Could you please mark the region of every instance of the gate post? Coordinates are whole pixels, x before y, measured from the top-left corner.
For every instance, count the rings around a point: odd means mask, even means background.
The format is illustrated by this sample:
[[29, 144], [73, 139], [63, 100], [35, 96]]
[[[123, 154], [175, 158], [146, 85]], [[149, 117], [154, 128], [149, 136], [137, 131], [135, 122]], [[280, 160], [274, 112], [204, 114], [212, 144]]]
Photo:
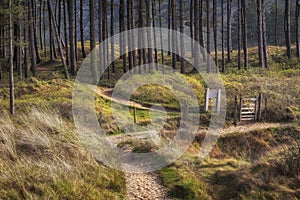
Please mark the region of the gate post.
[[206, 88], [205, 99], [205, 112], [208, 112], [209, 108], [209, 95], [210, 89], [208, 88]]

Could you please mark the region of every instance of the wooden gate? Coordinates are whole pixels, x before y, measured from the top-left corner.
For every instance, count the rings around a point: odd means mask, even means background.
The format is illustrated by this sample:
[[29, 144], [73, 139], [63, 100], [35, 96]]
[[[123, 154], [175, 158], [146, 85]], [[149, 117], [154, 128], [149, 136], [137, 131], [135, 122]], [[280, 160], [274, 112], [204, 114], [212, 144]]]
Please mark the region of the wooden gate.
[[[261, 121], [261, 110], [262, 100], [262, 96], [260, 93], [260, 95], [254, 98], [244, 98], [240, 97], [240, 101], [238, 104], [238, 96], [235, 97], [235, 105], [234, 120], [234, 124], [237, 125], [237, 121]], [[239, 113], [239, 117], [238, 115]]]

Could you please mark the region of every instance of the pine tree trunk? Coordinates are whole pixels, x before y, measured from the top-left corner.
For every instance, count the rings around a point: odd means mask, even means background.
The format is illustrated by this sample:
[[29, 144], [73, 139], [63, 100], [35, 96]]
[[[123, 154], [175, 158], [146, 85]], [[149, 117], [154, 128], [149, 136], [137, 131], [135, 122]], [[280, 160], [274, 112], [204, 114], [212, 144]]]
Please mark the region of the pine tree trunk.
[[80, 35], [81, 43], [82, 57], [85, 58], [86, 58], [86, 54], [84, 40], [84, 15], [83, 10], [84, 4], [83, 0], [80, 0]]
[[266, 14], [265, 5], [265, 0], [262, 0], [262, 11], [263, 9], [262, 16], [262, 22], [263, 38], [263, 51], [264, 61], [264, 65], [266, 68], [270, 68], [268, 66], [268, 55], [267, 42], [267, 38], [266, 23], [266, 19], [265, 12]]
[[[185, 51], [184, 36], [183, 37], [184, 33], [184, 10], [185, 6], [184, 4], [184, 0], [180, 0], [179, 4], [181, 5], [179, 5], [180, 9], [179, 7], [180, 13], [180, 31], [182, 34], [180, 37], [180, 47], [181, 55], [183, 56], [185, 55]], [[181, 67], [181, 73], [184, 74], [186, 69], [185, 69], [186, 67], [185, 60], [182, 56], [180, 61]]]
[[[152, 0], [146, 0], [146, 21], [148, 29], [147, 30], [147, 40], [148, 46], [152, 46], [152, 38], [153, 40], [152, 33], [152, 28], [151, 30], [152, 24], [152, 16], [153, 18], [152, 11]], [[148, 54], [149, 70], [150, 72], [153, 71], [153, 50], [152, 48], [148, 48]]]
[[[199, 0], [194, 0], [193, 3], [195, 4], [190, 6], [194, 6], [194, 39], [198, 44], [199, 42], [199, 29], [200, 25], [202, 28], [202, 24], [201, 26], [199, 20], [201, 18], [197, 17], [201, 14], [199, 14], [199, 9], [196, 9], [200, 7], [199, 2]], [[198, 46], [199, 45], [194, 45], [194, 65], [198, 70], [200, 67], [200, 50]], [[202, 13], [201, 9], [200, 12]], [[201, 43], [200, 44], [201, 46]]]
[[64, 14], [64, 34], [65, 40], [66, 46], [65, 44], [66, 60], [66, 64], [69, 65], [69, 50], [68, 39], [67, 24], [67, 11], [66, 0], [63, 0], [64, 11], [63, 16]]
[[275, 46], [278, 46], [278, 0], [275, 0], [275, 33], [274, 38], [275, 36], [274, 42], [275, 40]]
[[34, 40], [34, 29], [32, 13], [33, 13], [33, 4], [32, 0], [31, 0], [29, 1], [28, 2], [28, 12], [29, 30], [29, 41], [30, 45], [31, 61], [33, 76], [35, 77], [37, 74], [37, 69], [36, 62], [37, 64], [36, 55]]
[[191, 45], [191, 49], [192, 57], [194, 57], [194, 49], [193, 44], [194, 46], [193, 42], [194, 38], [194, 0], [190, 0], [190, 29]]
[[44, 47], [43, 43], [42, 28], [42, 15], [43, 11], [42, 13], [43, 4], [46, 3], [42, 0], [40, 0], [39, 6], [40, 5], [39, 21], [39, 34], [40, 44], [40, 48], [42, 51]]
[[[10, 113], [13, 115], [15, 112], [14, 103], [15, 99], [14, 94], [14, 83], [13, 68], [14, 70], [13, 61], [14, 57], [13, 52], [13, 24], [12, 8], [12, 0], [9, 0], [9, 10], [10, 8], [9, 17], [9, 70], [10, 68], [9, 73], [10, 93]], [[29, 12], [31, 12], [31, 9], [29, 9]], [[32, 5], [31, 3], [28, 4]], [[31, 7], [32, 6], [28, 7], [31, 8]], [[29, 15], [31, 15], [30, 13]]]
[[215, 59], [216, 69], [218, 72], [218, 37], [217, 30], [218, 32], [217, 19], [218, 21], [217, 12], [217, 7], [218, 5], [217, 0], [213, 0], [213, 19], [214, 35], [214, 41], [215, 55]]
[[[139, 74], [141, 73], [141, 69], [140, 65], [142, 65], [143, 61], [143, 53], [142, 46], [143, 40], [142, 42], [143, 37], [142, 36], [143, 32], [141, 31], [139, 31], [138, 36], [138, 57], [139, 63], [138, 61], [139, 67]], [[142, 3], [143, 1], [142, 0], [138, 0], [138, 27], [141, 28], [143, 27], [143, 19], [142, 6], [143, 8]]]
[[238, 33], [237, 35], [238, 39], [238, 68], [240, 71], [241, 67], [241, 0], [238, 0], [238, 19], [237, 21], [238, 25], [237, 23]]
[[222, 71], [224, 74], [225, 70], [225, 47], [224, 49], [225, 44], [224, 29], [224, 0], [221, 0], [221, 24], [222, 22], [221, 29], [221, 39], [222, 43], [221, 41], [222, 45]]
[[70, 47], [70, 64], [71, 70], [73, 75], [76, 75], [77, 69], [76, 63], [75, 46], [75, 41], [74, 24], [74, 1], [72, 0], [67, 0], [68, 11], [69, 17], [69, 29]]
[[242, 11], [241, 9], [242, 13], [241, 15], [242, 17], [242, 35], [243, 45], [244, 61], [244, 68], [247, 69], [248, 67], [248, 53], [247, 36], [247, 25], [246, 4], [246, 0], [242, 0]]
[[[69, 75], [65, 59], [63, 51], [63, 49], [61, 41], [60, 35], [58, 31], [58, 29], [55, 22], [54, 24], [53, 22], [53, 28], [55, 32], [57, 42], [58, 46], [61, 59], [63, 67], [64, 67], [65, 77], [67, 79], [69, 79]], [[50, 0], [48, 0], [48, 6], [49, 12], [50, 12], [53, 19], [55, 18], [55, 17], [52, 7], [52, 1]]]
[[211, 43], [210, 38], [210, 0], [206, 0], [207, 12], [207, 73], [210, 73], [211, 71], [211, 62], [210, 58], [211, 54], [210, 41]]
[[285, 21], [284, 25], [285, 33], [286, 46], [287, 52], [287, 56], [290, 60], [291, 56], [291, 38], [290, 21], [291, 21], [290, 18], [290, 0], [285, 0], [285, 18], [284, 22]]
[[[119, 22], [120, 20], [120, 33], [123, 33], [121, 32], [125, 31], [125, 0], [120, 0], [119, 17], [120, 17]], [[122, 35], [120, 35], [120, 38], [121, 52], [123, 52], [122, 58], [123, 60], [123, 72], [126, 73], [127, 71], [126, 54], [126, 47], [125, 38], [122, 37]]]
[[300, 21], [300, 0], [296, 0], [296, 11], [295, 15], [296, 29], [296, 45], [297, 57], [300, 58], [300, 23], [299, 25]]
[[[171, 35], [172, 35], [172, 42], [171, 40], [172, 48], [173, 52], [177, 49], [176, 48], [177, 44], [176, 45], [177, 40], [177, 36], [174, 32], [176, 31], [176, 2], [171, 0], [171, 11], [172, 15], [171, 13], [172, 29], [173, 31]], [[176, 69], [177, 59], [177, 55], [175, 53], [172, 53], [172, 66], [175, 71]]]
[[[29, 78], [30, 71], [29, 62], [29, 49], [28, 45], [25, 45], [24, 50], [24, 62], [25, 74], [25, 78]], [[28, 24], [27, 24], [25, 25], [24, 26], [24, 41], [25, 43], [29, 43], [28, 30]]]
[[[132, 15], [132, 0], [127, 0], [127, 30], [131, 30], [132, 18], [131, 13]], [[133, 69], [133, 56], [132, 51], [129, 51], [128, 54], [128, 58], [129, 70]], [[131, 49], [132, 49], [132, 38], [130, 34], [126, 35], [128, 36], [128, 48]]]
[[232, 0], [227, 0], [227, 56], [228, 62], [231, 62], [231, 58], [232, 44], [232, 32], [231, 23], [232, 15], [231, 17], [232, 13]]
[[[157, 42], [156, 33], [155, 29], [153, 29], [153, 33], [154, 45], [154, 53], [155, 57], [154, 55], [155, 60], [156, 70], [158, 70], [158, 55]], [[156, 0], [152, 0], [152, 13], [153, 23], [153, 27], [156, 27]]]
[[114, 17], [114, 2], [115, 4], [114, 0], [111, 0], [111, 26], [110, 24], [111, 32], [111, 55], [112, 65], [111, 63], [112, 68], [112, 72], [114, 73], [116, 72], [116, 68], [114, 60], [115, 60], [115, 49], [114, 34], [114, 20], [115, 22]]
[[[95, 4], [94, 0], [89, 0], [89, 4], [90, 18], [90, 52], [92, 52], [96, 47], [95, 27]], [[98, 83], [97, 75], [97, 71], [95, 61], [95, 54], [93, 53], [91, 53], [91, 70], [93, 79], [93, 83], [96, 84]]]
[[77, 0], [75, 0], [74, 3], [74, 44], [75, 54], [76, 64], [78, 61], [78, 47], [77, 43], [78, 39], [77, 34]]
[[[164, 64], [164, 52], [163, 47], [164, 49], [163, 40], [162, 30], [160, 30], [160, 38], [161, 48], [162, 46], [161, 53], [161, 61], [163, 66]], [[161, 1], [163, 0], [158, 0], [159, 2], [159, 21], [160, 29], [162, 28], [162, 10]]]
[[261, 0], [257, 0], [257, 24], [258, 40], [258, 50], [259, 60], [259, 64], [262, 68], [266, 67], [264, 65], [263, 46], [263, 25], [262, 21], [263, 21], [262, 11], [262, 7]]

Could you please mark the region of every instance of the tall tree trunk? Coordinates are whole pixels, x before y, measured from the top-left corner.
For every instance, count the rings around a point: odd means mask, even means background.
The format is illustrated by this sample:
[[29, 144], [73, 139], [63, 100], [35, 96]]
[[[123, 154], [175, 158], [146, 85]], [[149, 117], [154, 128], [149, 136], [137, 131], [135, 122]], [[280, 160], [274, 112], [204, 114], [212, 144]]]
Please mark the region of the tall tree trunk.
[[278, 46], [278, 0], [275, 0], [275, 33], [274, 38], [275, 36], [274, 40], [275, 42], [275, 46]]
[[297, 57], [300, 58], [300, 23], [299, 25], [300, 21], [300, 0], [296, 0], [296, 11], [295, 15], [296, 29], [296, 45]]
[[237, 19], [238, 26], [237, 24], [238, 32], [237, 36], [238, 38], [238, 68], [240, 71], [241, 67], [241, 0], [238, 0], [238, 21]]
[[227, 0], [227, 56], [228, 62], [231, 62], [231, 58], [232, 44], [232, 29], [231, 22], [232, 16], [231, 18], [232, 12], [232, 0]]
[[[185, 6], [184, 4], [184, 0], [180, 0], [179, 2], [180, 18], [180, 31], [182, 34], [180, 37], [180, 47], [181, 55], [183, 56], [185, 55], [185, 51], [184, 36], [183, 37], [184, 31], [184, 10]], [[181, 73], [184, 74], [186, 69], [186, 68], [185, 64], [186, 66], [185, 60], [182, 56], [181, 58], [181, 62], [180, 60], [181, 68]]]
[[46, 3], [42, 0], [40, 0], [39, 4], [40, 6], [39, 21], [39, 34], [40, 44], [40, 48], [42, 51], [44, 47], [43, 43], [42, 28], [42, 16], [43, 10], [42, 12], [43, 4]]
[[53, 59], [53, 43], [54, 43], [53, 39], [53, 35], [52, 22], [53, 24], [52, 16], [48, 8], [48, 12], [49, 26], [49, 36], [50, 42], [49, 40], [50, 44], [49, 43], [50, 47], [50, 61], [53, 61], [54, 57]]
[[195, 44], [193, 44], [194, 38], [194, 0], [190, 0], [190, 31], [191, 45], [191, 49], [192, 57], [194, 57], [194, 49], [193, 45]]
[[25, 78], [29, 78], [30, 71], [29, 62], [29, 49], [28, 45], [29, 43], [28, 30], [29, 32], [28, 28], [28, 24], [25, 24], [24, 27], [24, 41], [26, 44], [24, 48], [24, 62], [25, 74]]
[[70, 64], [71, 70], [73, 75], [76, 75], [77, 69], [76, 61], [75, 48], [75, 41], [74, 24], [74, 1], [72, 0], [67, 0], [68, 9], [69, 19], [69, 29], [70, 47]]
[[211, 43], [210, 38], [210, 29], [211, 31], [210, 26], [210, 0], [206, 0], [207, 12], [207, 73], [210, 73], [211, 71], [211, 62], [210, 58], [211, 54], [210, 41]]
[[77, 43], [78, 39], [77, 34], [77, 0], [75, 0], [74, 3], [74, 44], [75, 54], [76, 64], [78, 61], [78, 47]]
[[[13, 115], [15, 112], [14, 103], [15, 99], [14, 94], [14, 84], [13, 67], [14, 69], [13, 62], [13, 56], [14, 58], [13, 51], [13, 26], [12, 9], [12, 0], [9, 0], [9, 10], [10, 8], [9, 15], [9, 70], [10, 68], [9, 73], [10, 93], [10, 113]], [[30, 9], [29, 12], [31, 12]]]
[[[127, 29], [130, 30], [132, 29], [132, 18], [131, 13], [132, 15], [132, 9], [134, 8], [130, 7], [133, 5], [132, 1], [134, 0], [127, 0]], [[128, 58], [129, 70], [133, 69], [133, 56], [132, 51], [129, 51], [128, 54]], [[128, 48], [131, 49], [132, 49], [132, 38], [130, 34], [126, 35], [128, 36]]]
[[64, 18], [64, 34], [65, 40], [66, 46], [65, 44], [66, 58], [66, 64], [69, 65], [69, 50], [68, 39], [67, 24], [67, 9], [66, 0], [63, 0], [64, 8], [63, 12]]
[[[90, 52], [92, 52], [96, 47], [95, 27], [95, 4], [94, 0], [89, 0], [89, 4], [90, 18]], [[96, 69], [95, 58], [96, 60], [95, 55], [94, 53], [91, 53], [91, 70], [93, 79], [93, 83], [96, 84], [98, 83], [97, 77], [98, 77], [96, 72], [98, 71]]]
[[[61, 59], [63, 67], [64, 67], [65, 77], [67, 79], [69, 79], [69, 75], [65, 59], [63, 51], [63, 49], [61, 41], [60, 35], [58, 31], [58, 29], [55, 22], [54, 24], [53, 22], [53, 28], [55, 32], [56, 37], [58, 46]], [[49, 12], [50, 12], [53, 19], [55, 18], [55, 17], [52, 7], [52, 1], [50, 0], [48, 0], [48, 6]]]
[[34, 40], [35, 50], [36, 58], [36, 62], [39, 63], [41, 62], [41, 59], [39, 53], [37, 39], [37, 35], [36, 26], [37, 28], [36, 24], [37, 18], [36, 12], [37, 13], [35, 1], [33, 0], [29, 0], [32, 1], [33, 9], [32, 15], [33, 21], [33, 32]]
[[284, 22], [285, 36], [286, 43], [287, 55], [289, 59], [290, 59], [292, 55], [291, 54], [291, 38], [290, 21], [291, 21], [290, 18], [290, 0], [285, 0], [285, 21], [284, 19], [285, 23]]
[[43, 33], [44, 49], [44, 57], [47, 58], [47, 49], [46, 34], [46, 4], [44, 1], [43, 8]]
[[218, 31], [218, 27], [217, 23], [218, 19], [217, 10], [218, 5], [217, 0], [213, 0], [213, 20], [214, 36], [214, 40], [215, 56], [215, 61], [217, 72], [218, 70], [218, 33], [217, 35]]
[[247, 69], [248, 67], [248, 53], [247, 36], [247, 25], [246, 4], [246, 0], [242, 0], [242, 8], [241, 10], [242, 14], [241, 12], [242, 20], [242, 35], [243, 45], [244, 61], [244, 68]]
[[111, 32], [111, 55], [112, 65], [111, 63], [112, 68], [112, 72], [114, 73], [116, 72], [116, 68], [114, 60], [115, 60], [115, 49], [114, 34], [114, 20], [115, 22], [114, 17], [114, 2], [115, 4], [114, 0], [111, 0], [111, 26], [110, 24]]
[[37, 64], [36, 55], [34, 39], [34, 33], [33, 16], [32, 17], [33, 9], [33, 2], [34, 1], [30, 0], [28, 2], [28, 12], [29, 30], [29, 39], [30, 47], [31, 57], [31, 61], [33, 76], [35, 77], [37, 74], [37, 69], [36, 62]]
[[[154, 45], [154, 50], [156, 70], [158, 70], [158, 55], [157, 42], [156, 33], [155, 29], [153, 29], [153, 33]], [[156, 0], [152, 0], [152, 13], [153, 23], [153, 27], [156, 27]]]
[[267, 39], [266, 22], [266, 17], [265, 12], [266, 14], [265, 5], [265, 0], [262, 0], [262, 7], [263, 11], [262, 16], [262, 22], [263, 38], [263, 51], [264, 61], [264, 65], [266, 68], [270, 68], [268, 66], [268, 54], [267, 43]]
[[86, 58], [86, 54], [84, 40], [84, 15], [83, 10], [84, 4], [83, 0], [80, 0], [80, 35], [81, 43], [82, 57], [85, 58]]
[[[141, 67], [140, 67], [143, 63], [143, 49], [142, 51], [143, 38], [142, 33], [143, 35], [143, 31], [139, 31], [138, 36], [138, 57], [139, 63], [138, 61], [139, 67], [139, 75], [141, 72]], [[143, 14], [142, 10], [143, 6], [142, 3], [143, 1], [142, 0], [138, 0], [138, 27], [141, 28], [143, 27]]]
[[[170, 31], [172, 27], [172, 18], [171, 20], [172, 16], [172, 0], [168, 0], [168, 49], [171, 49], [172, 48], [171, 39], [172, 39], [171, 36], [171, 31]], [[169, 57], [171, 54], [170, 50], [168, 53]]]
[[163, 41], [162, 28], [161, 30], [162, 26], [162, 10], [161, 1], [163, 0], [158, 0], [159, 4], [159, 17], [160, 33], [160, 41], [162, 49], [161, 50], [161, 61], [163, 66], [164, 64], [164, 52], [163, 47], [164, 49]]
[[[198, 43], [199, 43], [199, 27], [202, 26], [199, 21], [200, 21], [200, 18], [197, 16], [201, 15], [199, 13], [199, 9], [196, 9], [200, 7], [199, 2], [199, 0], [193, 0], [194, 5], [190, 5], [193, 6], [194, 6], [194, 40]], [[194, 46], [194, 65], [198, 70], [200, 67], [200, 50], [198, 45], [197, 44], [195, 45]], [[202, 13], [201, 9], [200, 12]], [[201, 46], [201, 43], [200, 44]]]
[[259, 60], [259, 64], [262, 68], [266, 67], [264, 65], [263, 46], [263, 22], [262, 24], [263, 19], [262, 12], [262, 4], [261, 0], [257, 0], [257, 25], [258, 41], [258, 50]]
[[222, 45], [222, 71], [224, 74], [225, 70], [225, 51], [224, 44], [225, 46], [224, 30], [224, 0], [221, 0], [221, 24], [222, 22], [221, 29], [221, 39], [222, 43], [221, 41]]
[[[177, 34], [175, 34], [176, 28], [176, 0], [171, 0], [171, 20], [172, 18], [171, 23], [172, 29], [173, 31], [171, 35], [172, 35], [171, 46], [172, 44], [172, 52], [174, 52], [176, 51], [177, 41]], [[175, 71], [176, 69], [177, 61], [177, 57], [176, 53], [172, 53], [172, 66]]]
[[[119, 16], [120, 28], [120, 32], [121, 34], [124, 30], [125, 32], [125, 0], [120, 0]], [[121, 54], [123, 61], [123, 72], [126, 73], [127, 71], [126, 53], [126, 48], [125, 37], [124, 39], [122, 35], [120, 35], [120, 42], [121, 48], [120, 46], [121, 52], [125, 53], [122, 56]]]
[[[146, 21], [148, 29], [147, 32], [147, 40], [148, 46], [152, 46], [152, 38], [153, 40], [152, 33], [152, 28], [151, 30], [152, 24], [152, 16], [153, 18], [152, 11], [152, 0], [146, 0]], [[152, 48], [148, 48], [148, 53], [149, 71], [151, 72], [153, 69], [153, 50]]]

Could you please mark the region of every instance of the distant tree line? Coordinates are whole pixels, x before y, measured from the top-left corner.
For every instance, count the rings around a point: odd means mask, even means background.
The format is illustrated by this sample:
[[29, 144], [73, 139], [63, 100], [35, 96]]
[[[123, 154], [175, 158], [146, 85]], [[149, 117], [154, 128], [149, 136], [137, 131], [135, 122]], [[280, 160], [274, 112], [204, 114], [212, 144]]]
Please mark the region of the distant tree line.
[[[13, 93], [14, 75], [18, 75], [19, 79], [27, 78], [31, 76], [37, 76], [39, 63], [43, 60], [52, 61], [56, 59], [61, 60], [63, 70], [66, 78], [77, 73], [79, 60], [86, 57], [88, 52], [96, 48], [97, 42], [101, 43], [114, 34], [139, 27], [165, 27], [187, 34], [205, 48], [208, 53], [202, 52], [196, 47], [192, 47], [192, 53], [196, 65], [199, 64], [199, 55], [208, 56], [213, 52], [215, 62], [218, 68], [212, 70], [209, 57], [206, 57], [208, 73], [219, 69], [224, 72], [226, 68], [226, 63], [231, 62], [233, 49], [237, 50], [238, 54], [237, 69], [248, 68], [248, 47], [258, 46], [259, 66], [263, 68], [269, 68], [268, 55], [268, 45], [285, 45], [287, 58], [293, 58], [292, 45], [295, 44], [295, 55], [300, 58], [300, 35], [299, 30], [300, 0], [291, 1], [265, 0], [182, 0], [91, 0], [87, 1], [79, 0], [2, 0], [0, 4], [0, 58], [9, 60], [9, 77], [11, 88], [11, 113], [14, 112], [14, 97]], [[186, 73], [186, 61], [177, 55], [155, 49], [139, 49], [120, 56], [123, 72], [133, 69], [138, 65], [155, 62], [164, 64], [167, 55], [172, 56], [172, 67], [176, 70], [179, 63], [181, 73]], [[125, 50], [127, 43], [129, 47], [138, 47], [144, 42], [152, 42], [150, 37], [154, 38], [154, 43], [163, 38], [155, 32], [149, 31], [147, 32], [125, 38], [120, 38], [120, 48]], [[104, 65], [110, 56], [114, 60], [115, 45], [113, 40], [111, 45], [105, 44], [99, 51], [100, 62]], [[178, 35], [169, 33], [168, 46], [185, 52], [185, 45]], [[116, 72], [116, 64], [112, 63], [107, 72], [107, 77]], [[85, 16], [89, 16], [89, 32], [85, 32]], [[0, 65], [0, 79], [3, 79], [4, 69]], [[85, 44], [87, 36], [90, 40], [89, 49]], [[138, 36], [138, 45], [134, 42]], [[142, 73], [140, 67], [136, 73]]]

